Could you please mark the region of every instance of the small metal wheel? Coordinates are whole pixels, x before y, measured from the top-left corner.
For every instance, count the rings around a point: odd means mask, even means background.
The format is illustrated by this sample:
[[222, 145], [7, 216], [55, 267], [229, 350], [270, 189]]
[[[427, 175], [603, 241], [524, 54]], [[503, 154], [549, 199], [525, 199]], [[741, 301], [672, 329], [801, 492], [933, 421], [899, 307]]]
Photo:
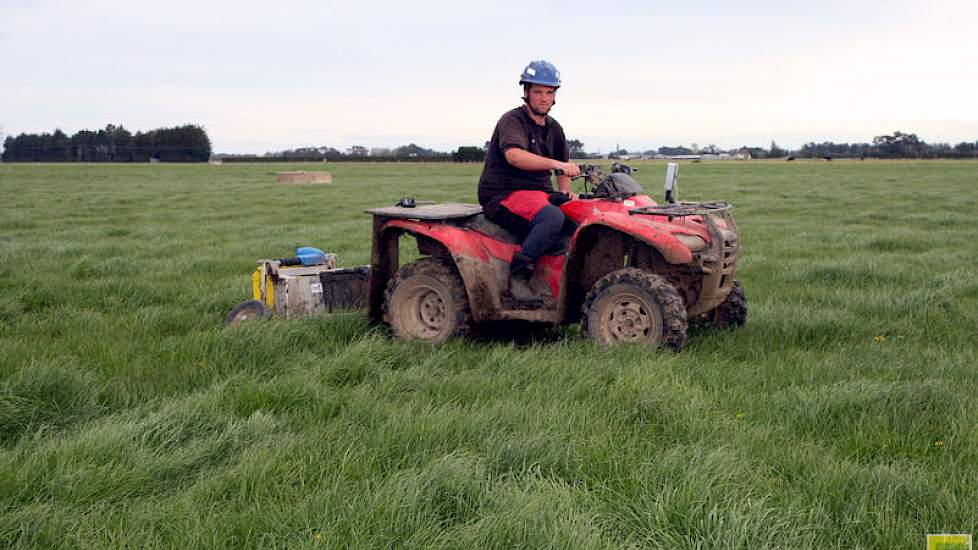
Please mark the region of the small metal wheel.
[[459, 276], [453, 264], [449, 260], [441, 258], [423, 258], [401, 268], [390, 282], [385, 294], [384, 319], [398, 338], [408, 340], [419, 340], [431, 343], [440, 343], [453, 336], [467, 331], [470, 318], [467, 296]]
[[687, 323], [685, 306], [676, 290], [664, 277], [635, 268], [626, 268], [608, 274], [594, 284], [585, 301], [582, 318], [582, 333], [606, 346], [622, 343], [639, 343], [664, 347], [678, 352], [685, 343]]
[[250, 319], [259, 318], [267, 318], [271, 317], [271, 312], [267, 306], [263, 302], [256, 300], [249, 300], [238, 305], [228, 314], [226, 321], [226, 326], [234, 326]]

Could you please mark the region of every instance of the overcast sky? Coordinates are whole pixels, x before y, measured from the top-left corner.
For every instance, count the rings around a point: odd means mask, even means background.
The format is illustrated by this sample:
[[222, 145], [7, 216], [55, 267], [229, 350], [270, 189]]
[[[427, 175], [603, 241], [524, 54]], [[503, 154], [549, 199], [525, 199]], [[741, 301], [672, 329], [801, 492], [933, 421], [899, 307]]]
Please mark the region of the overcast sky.
[[543, 1], [277, 1], [56, 1], [0, 0], [0, 122], [5, 134], [62, 130], [68, 133], [115, 123], [134, 131], [188, 123], [204, 125], [217, 152], [259, 153], [303, 146], [386, 147], [412, 143], [441, 150], [486, 142], [501, 112], [519, 104], [518, 76], [528, 60], [544, 58], [558, 66], [564, 80], [553, 115], [587, 150], [646, 149], [667, 145], [768, 146], [772, 140], [792, 148], [806, 141], [864, 141], [895, 130], [915, 132], [927, 142], [978, 140], [978, 72], [975, 51], [978, 5], [974, 0], [769, 2]]

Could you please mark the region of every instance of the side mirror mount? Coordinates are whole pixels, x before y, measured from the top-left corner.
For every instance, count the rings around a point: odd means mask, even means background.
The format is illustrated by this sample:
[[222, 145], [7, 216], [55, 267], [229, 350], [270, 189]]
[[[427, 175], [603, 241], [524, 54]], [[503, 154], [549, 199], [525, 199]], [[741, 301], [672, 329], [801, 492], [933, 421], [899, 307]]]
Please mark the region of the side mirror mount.
[[673, 204], [677, 202], [677, 191], [679, 171], [679, 165], [676, 163], [668, 163], [665, 178], [664, 190], [666, 203]]

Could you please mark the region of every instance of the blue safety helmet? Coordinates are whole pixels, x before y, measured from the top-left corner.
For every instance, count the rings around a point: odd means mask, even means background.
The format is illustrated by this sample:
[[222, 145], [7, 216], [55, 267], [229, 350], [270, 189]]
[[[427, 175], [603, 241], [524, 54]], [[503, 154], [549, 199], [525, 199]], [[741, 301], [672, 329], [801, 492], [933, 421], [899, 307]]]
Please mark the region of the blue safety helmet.
[[557, 88], [561, 85], [560, 73], [553, 64], [545, 60], [534, 60], [529, 63], [523, 71], [520, 81], [520, 85], [531, 84], [535, 84]]

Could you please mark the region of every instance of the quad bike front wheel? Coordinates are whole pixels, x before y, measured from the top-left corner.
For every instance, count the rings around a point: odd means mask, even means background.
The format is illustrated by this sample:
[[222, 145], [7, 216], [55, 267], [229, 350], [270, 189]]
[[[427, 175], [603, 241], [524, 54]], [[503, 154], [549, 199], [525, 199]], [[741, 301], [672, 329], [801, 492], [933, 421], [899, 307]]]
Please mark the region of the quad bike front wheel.
[[466, 293], [461, 279], [454, 265], [449, 259], [430, 257], [418, 260], [402, 267], [390, 281], [385, 293], [384, 308], [384, 320], [391, 328], [395, 336], [404, 340], [419, 340], [429, 343], [440, 343], [453, 336], [467, 332], [471, 316]]
[[606, 346], [624, 343], [640, 343], [680, 351], [686, 340], [687, 323], [685, 306], [677, 290], [663, 277], [637, 268], [627, 268], [610, 273], [596, 282], [586, 297], [582, 318], [582, 333]]
[[747, 302], [743, 287], [739, 280], [735, 280], [732, 288], [726, 299], [718, 306], [706, 314], [707, 321], [714, 326], [721, 329], [735, 328], [744, 325], [747, 320]]

